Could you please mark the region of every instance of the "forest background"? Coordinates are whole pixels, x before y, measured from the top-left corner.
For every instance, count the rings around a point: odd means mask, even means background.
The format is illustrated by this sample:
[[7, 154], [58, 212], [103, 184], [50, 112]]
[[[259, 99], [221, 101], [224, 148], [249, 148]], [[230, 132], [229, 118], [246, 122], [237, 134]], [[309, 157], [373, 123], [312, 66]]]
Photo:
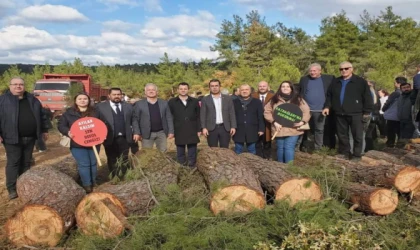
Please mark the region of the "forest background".
[[142, 97], [145, 84], [151, 82], [156, 83], [159, 88], [159, 93], [162, 98], [167, 98], [173, 94], [173, 89], [179, 82], [188, 82], [193, 92], [201, 91], [206, 94], [208, 81], [213, 78], [220, 79], [224, 88], [230, 90], [245, 83], [255, 87], [260, 80], [267, 80], [275, 91], [282, 81], [289, 80], [296, 83], [302, 75], [306, 75], [309, 64], [316, 62], [322, 64], [324, 74], [339, 75], [339, 63], [343, 61], [351, 61], [355, 69], [355, 73], [377, 83], [377, 88], [384, 88], [392, 91], [395, 76], [405, 76], [411, 80], [416, 72], [416, 67], [420, 62], [420, 22], [412, 18], [403, 18], [394, 12], [390, 5], [376, 17], [366, 11], [362, 12], [358, 21], [351, 21], [344, 11], [334, 16], [327, 17], [321, 20], [319, 36], [310, 36], [300, 27], [287, 27], [280, 22], [270, 26], [257, 11], [252, 11], [244, 17], [235, 15], [231, 18], [223, 21], [211, 50], [219, 52], [219, 58], [215, 60], [203, 59], [199, 62], [184, 62], [170, 58], [171, 50], [165, 53], [158, 64], [106, 65], [100, 62], [95, 65], [85, 65], [78, 57], [72, 62], [65, 61], [58, 65], [0, 65], [0, 82], [3, 83], [2, 89], [7, 89], [9, 80], [14, 76], [22, 76], [25, 80], [26, 90], [31, 91], [36, 80], [42, 78], [43, 73], [68, 73], [75, 74], [84, 73], [91, 74], [95, 82], [105, 86], [121, 87], [129, 97]]

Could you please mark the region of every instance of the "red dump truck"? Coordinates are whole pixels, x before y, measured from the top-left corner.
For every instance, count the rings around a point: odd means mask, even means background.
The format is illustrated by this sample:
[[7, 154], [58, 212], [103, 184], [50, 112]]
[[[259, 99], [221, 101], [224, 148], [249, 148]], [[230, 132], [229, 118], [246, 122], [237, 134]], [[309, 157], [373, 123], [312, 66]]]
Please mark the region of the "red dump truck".
[[103, 88], [98, 84], [94, 84], [90, 75], [88, 74], [44, 74], [42, 79], [36, 81], [33, 92], [35, 96], [39, 99], [43, 106], [50, 109], [54, 114], [56, 116], [62, 113], [67, 107], [68, 103], [66, 97], [67, 92], [73, 85], [77, 85], [92, 98], [96, 101], [99, 101], [100, 97], [108, 95], [108, 88]]

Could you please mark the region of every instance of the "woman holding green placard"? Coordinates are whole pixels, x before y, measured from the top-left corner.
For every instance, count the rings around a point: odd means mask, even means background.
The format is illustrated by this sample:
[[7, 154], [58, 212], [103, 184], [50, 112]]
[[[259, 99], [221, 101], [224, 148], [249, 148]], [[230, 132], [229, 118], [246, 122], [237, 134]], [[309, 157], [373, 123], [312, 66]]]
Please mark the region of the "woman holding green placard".
[[[306, 102], [298, 95], [294, 88], [293, 84], [289, 81], [283, 81], [280, 85], [278, 90], [269, 103], [266, 104], [264, 108], [264, 116], [266, 120], [272, 124], [272, 134], [275, 134], [275, 139], [277, 146], [277, 160], [280, 162], [287, 163], [294, 160], [295, 150], [295, 146], [299, 137], [304, 132], [298, 129], [309, 121], [310, 117], [310, 109]], [[286, 103], [290, 103], [298, 106], [302, 111], [302, 120], [298, 122], [294, 123], [292, 127], [284, 127], [278, 123], [274, 120], [273, 112], [276, 108], [278, 106]]]

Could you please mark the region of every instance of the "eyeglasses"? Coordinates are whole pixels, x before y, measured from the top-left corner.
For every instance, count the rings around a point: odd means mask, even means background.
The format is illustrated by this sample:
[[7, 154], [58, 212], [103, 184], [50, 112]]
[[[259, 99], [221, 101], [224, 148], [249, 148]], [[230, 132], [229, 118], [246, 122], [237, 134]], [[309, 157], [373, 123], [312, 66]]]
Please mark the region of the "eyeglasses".
[[346, 71], [350, 69], [352, 67], [348, 67], [344, 68], [339, 68], [340, 71], [344, 71], [345, 70]]
[[15, 86], [13, 87], [20, 86], [24, 86], [24, 84], [10, 84], [10, 86]]

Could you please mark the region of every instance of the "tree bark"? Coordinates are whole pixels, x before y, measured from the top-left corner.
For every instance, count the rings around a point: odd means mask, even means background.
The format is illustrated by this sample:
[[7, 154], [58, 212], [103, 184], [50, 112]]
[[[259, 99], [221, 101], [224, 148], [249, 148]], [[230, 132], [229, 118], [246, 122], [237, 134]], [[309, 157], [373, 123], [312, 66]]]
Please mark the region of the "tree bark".
[[18, 246], [27, 245], [31, 246], [35, 245], [54, 246], [58, 244], [62, 236], [66, 232], [74, 225], [75, 221], [74, 212], [78, 203], [85, 196], [85, 191], [78, 185], [67, 175], [52, 168], [32, 168], [21, 175], [17, 182], [17, 191], [20, 198], [25, 204], [23, 208], [17, 211], [15, 215], [8, 219], [6, 229], [9, 240], [14, 244]]
[[32, 168], [52, 168], [61, 172], [67, 175], [77, 182], [78, 182], [80, 178], [77, 167], [77, 164], [73, 156], [67, 156], [60, 161], [56, 163], [48, 165], [44, 164], [38, 165], [36, 165]]
[[206, 183], [212, 192], [210, 204], [210, 208], [214, 214], [218, 214], [222, 212], [229, 214], [240, 212], [246, 213], [256, 209], [263, 209], [266, 203], [264, 195], [257, 177], [251, 169], [240, 161], [240, 158], [232, 151], [227, 149], [213, 148], [207, 148], [199, 151], [197, 162], [197, 168], [203, 175]]
[[348, 200], [354, 204], [352, 208], [354, 208], [360, 211], [370, 214], [382, 215], [386, 215], [390, 214], [395, 211], [398, 204], [398, 194], [388, 189], [374, 187], [363, 184], [355, 183], [349, 183], [345, 188], [348, 194]]
[[377, 160], [382, 160], [387, 162], [390, 163], [402, 165], [404, 164], [404, 162], [396, 156], [385, 152], [373, 150], [371, 150], [366, 153], [365, 152], [364, 158], [369, 158]]
[[267, 190], [270, 194], [275, 195], [275, 199], [278, 200], [287, 199], [293, 205], [300, 201], [319, 201], [322, 197], [321, 189], [317, 183], [309, 178], [297, 177], [287, 171], [287, 165], [276, 161], [268, 161], [263, 159], [258, 156], [248, 153], [244, 153], [239, 156], [246, 166], [250, 166], [257, 175], [260, 182], [264, 190]]

